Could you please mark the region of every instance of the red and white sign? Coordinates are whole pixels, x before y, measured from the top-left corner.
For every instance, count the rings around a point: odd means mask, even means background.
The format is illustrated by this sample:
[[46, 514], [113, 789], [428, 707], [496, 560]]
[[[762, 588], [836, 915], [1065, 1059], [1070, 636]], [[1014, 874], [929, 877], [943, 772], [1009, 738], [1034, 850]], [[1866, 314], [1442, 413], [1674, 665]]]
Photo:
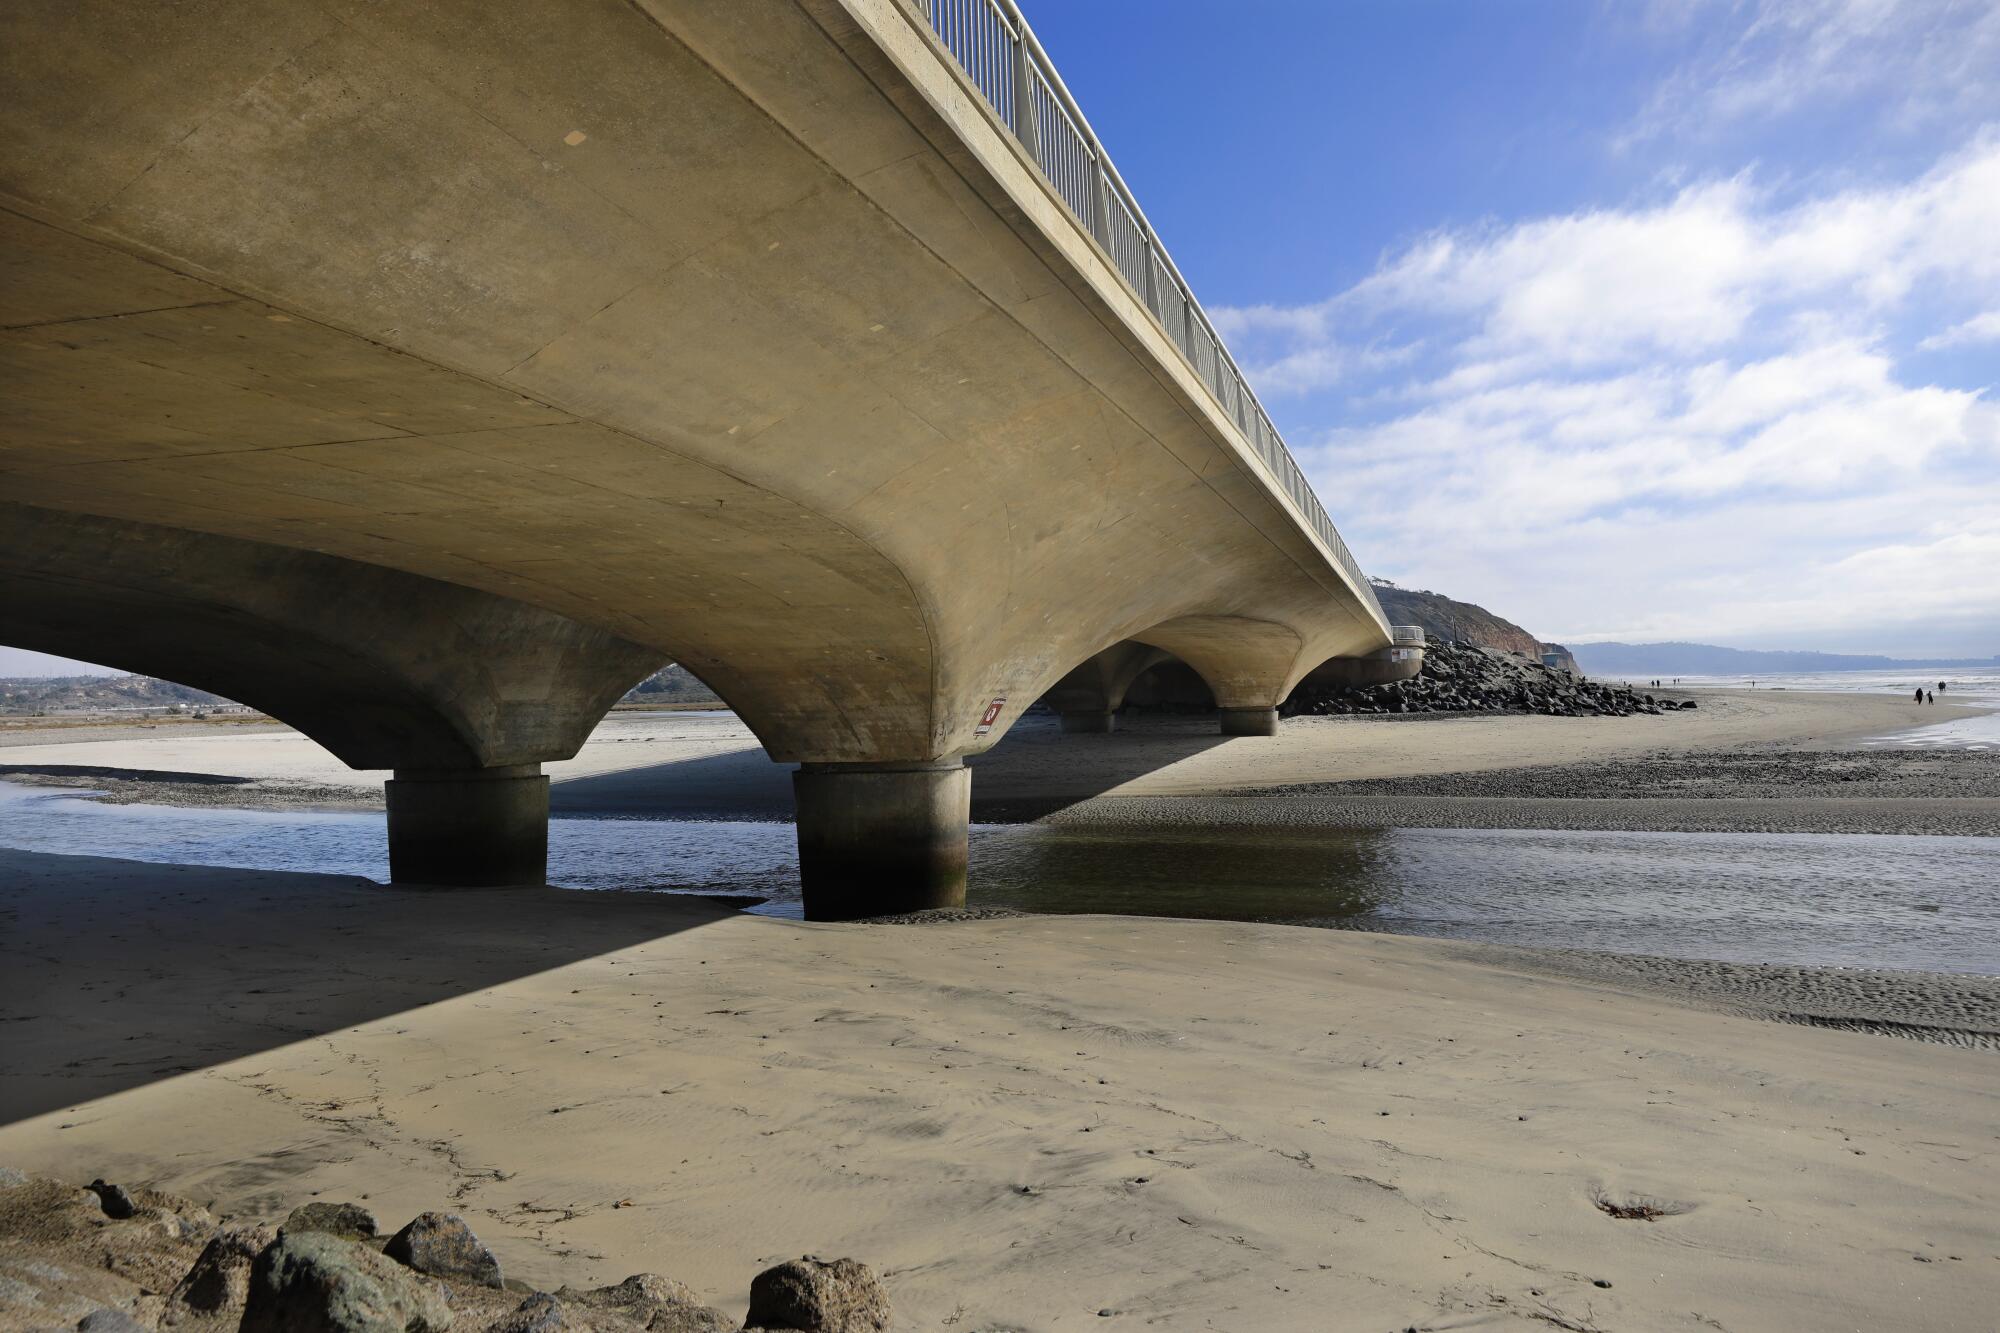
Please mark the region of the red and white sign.
[[984, 736], [990, 732], [1004, 709], [1006, 701], [1004, 695], [993, 699], [988, 705], [975, 729], [975, 736]]

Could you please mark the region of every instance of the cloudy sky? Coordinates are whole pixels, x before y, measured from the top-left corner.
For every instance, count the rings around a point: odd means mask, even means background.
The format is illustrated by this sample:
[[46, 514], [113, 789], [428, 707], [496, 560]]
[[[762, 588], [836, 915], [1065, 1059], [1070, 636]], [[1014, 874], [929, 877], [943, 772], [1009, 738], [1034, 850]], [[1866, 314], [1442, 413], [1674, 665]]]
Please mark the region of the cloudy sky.
[[[1031, 21], [1367, 567], [1386, 577], [1477, 601], [1551, 639], [1691, 639], [1740, 646], [1923, 655], [2000, 655], [2000, 4], [1992, 0], [1538, 0], [1534, 3], [1305, 0], [1205, 0], [1023, 0]], [[0, 649], [0, 674], [59, 665]]]
[[1475, 600], [1549, 638], [1696, 641], [1902, 654], [2000, 654], [2000, 3], [1878, 0], [1497, 5], [1244, 3], [1222, 24], [1203, 3], [1068, 5], [1029, 3], [1029, 17], [1366, 566], [1397, 581]]

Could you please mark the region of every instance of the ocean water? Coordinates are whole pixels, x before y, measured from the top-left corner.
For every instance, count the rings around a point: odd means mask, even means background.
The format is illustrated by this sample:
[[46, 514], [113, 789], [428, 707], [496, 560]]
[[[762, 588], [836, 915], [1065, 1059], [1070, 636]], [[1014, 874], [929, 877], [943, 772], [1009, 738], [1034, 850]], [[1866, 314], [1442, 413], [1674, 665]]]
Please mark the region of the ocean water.
[[[1550, 945], [1736, 961], [1905, 968], [2000, 975], [2000, 838], [1867, 835], [1227, 828], [1132, 830], [1055, 823], [974, 827], [970, 903], [1045, 912], [1095, 912], [1292, 922], [1526, 945]], [[100, 804], [71, 792], [0, 783], [0, 846], [171, 862], [386, 877], [386, 832], [380, 813], [297, 813]], [[559, 818], [551, 822], [550, 882], [573, 887], [742, 894], [768, 898], [758, 912], [797, 916], [795, 844], [789, 823]]]
[[[1908, 700], [1919, 685], [1935, 694], [1940, 680], [1948, 685], [1940, 703], [1975, 704], [1983, 711], [1974, 714], [1940, 713], [1931, 706], [1910, 703], [1910, 726], [1863, 741], [1868, 746], [1906, 748], [1953, 748], [2000, 751], [2000, 669], [1968, 673], [1909, 669], [1892, 671], [1845, 671], [1780, 674], [1767, 676], [1687, 676], [1666, 678], [1669, 689], [1762, 689], [1886, 695]], [[1623, 676], [1614, 678], [1642, 684], [1649, 678]]]

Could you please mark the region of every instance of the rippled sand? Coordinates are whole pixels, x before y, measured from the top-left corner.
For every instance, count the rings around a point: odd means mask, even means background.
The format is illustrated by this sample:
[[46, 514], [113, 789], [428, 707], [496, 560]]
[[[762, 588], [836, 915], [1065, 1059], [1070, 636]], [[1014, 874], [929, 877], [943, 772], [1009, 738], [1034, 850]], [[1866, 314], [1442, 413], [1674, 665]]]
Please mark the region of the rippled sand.
[[[277, 1216], [306, 1198], [365, 1199], [379, 1215], [406, 1216], [448, 1198], [525, 1280], [610, 1281], [640, 1270], [674, 1273], [712, 1304], [741, 1309], [750, 1277], [775, 1255], [854, 1254], [883, 1270], [905, 1328], [1471, 1328], [1981, 1328], [1992, 1312], [2000, 1055], [1695, 1009], [1604, 976], [1576, 980], [1437, 941], [1222, 922], [1033, 916], [926, 926], [817, 925], [737, 915], [647, 894], [395, 892], [352, 880], [7, 854], [0, 861], [10, 917], [1, 1005], [9, 1077], [0, 1162], [62, 1176], [154, 1184], [240, 1214]], [[1636, 1200], [1670, 1201], [1671, 1215], [1624, 1221], [1603, 1210]], [[1817, 978], [1782, 1002], [1824, 1001], [1831, 982]], [[1851, 1000], [1895, 1003], [1860, 979]]]

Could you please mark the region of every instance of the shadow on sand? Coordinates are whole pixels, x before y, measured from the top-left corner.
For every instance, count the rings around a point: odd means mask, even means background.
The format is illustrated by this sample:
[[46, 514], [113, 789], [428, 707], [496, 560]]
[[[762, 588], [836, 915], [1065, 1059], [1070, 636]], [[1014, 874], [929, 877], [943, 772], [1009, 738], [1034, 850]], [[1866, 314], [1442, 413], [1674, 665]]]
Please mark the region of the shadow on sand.
[[[981, 823], [1025, 823], [1100, 795], [1120, 785], [1227, 743], [1212, 714], [1154, 715], [1128, 722], [1125, 730], [1108, 735], [1062, 733], [1054, 717], [1024, 717], [993, 750], [967, 761], [973, 770], [972, 819]], [[556, 815], [789, 821], [792, 815], [792, 765], [771, 762], [762, 749], [752, 747], [556, 782], [551, 789], [551, 812]]]
[[163, 864], [0, 850], [0, 1010], [0, 1125], [430, 1004], [727, 918], [732, 907], [682, 895], [554, 890], [396, 890], [362, 878]]
[[[364, 878], [153, 863], [0, 850], [0, 1058], [0, 1125], [430, 1004], [725, 918], [735, 905], [678, 895], [560, 890], [397, 890]], [[992, 751], [974, 759], [974, 820], [989, 823], [1027, 822], [1224, 743], [1211, 716], [1156, 716], [1116, 735], [1063, 735], [1053, 718], [1029, 718]], [[750, 748], [560, 782], [550, 792], [557, 815], [787, 821], [792, 816], [791, 769]], [[426, 947], [448, 937], [450, 950]]]

